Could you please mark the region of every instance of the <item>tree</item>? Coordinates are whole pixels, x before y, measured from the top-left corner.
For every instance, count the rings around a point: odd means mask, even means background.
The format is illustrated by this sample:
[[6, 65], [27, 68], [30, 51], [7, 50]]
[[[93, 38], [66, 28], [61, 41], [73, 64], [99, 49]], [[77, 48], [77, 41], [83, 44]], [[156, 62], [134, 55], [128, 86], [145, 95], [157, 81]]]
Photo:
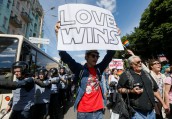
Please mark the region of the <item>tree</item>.
[[169, 59], [172, 61], [172, 49], [171, 51], [172, 45], [171, 46], [172, 42], [172, 0], [152, 0], [152, 1], [142, 15], [140, 22], [139, 27], [134, 29], [134, 32], [130, 33], [132, 34], [127, 34], [128, 39], [130, 40], [133, 47], [136, 52], [140, 55], [145, 58], [156, 58], [158, 54], [164, 53], [167, 57]]

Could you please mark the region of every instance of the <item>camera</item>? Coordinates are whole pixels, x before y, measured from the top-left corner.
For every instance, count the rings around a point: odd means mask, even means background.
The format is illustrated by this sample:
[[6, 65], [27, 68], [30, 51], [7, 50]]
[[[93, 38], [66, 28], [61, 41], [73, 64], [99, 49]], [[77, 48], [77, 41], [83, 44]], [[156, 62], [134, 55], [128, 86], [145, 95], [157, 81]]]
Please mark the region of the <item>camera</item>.
[[117, 86], [117, 82], [113, 81], [110, 83], [110, 87], [116, 87]]
[[137, 87], [141, 89], [143, 88], [143, 87], [142, 83], [135, 83], [133, 86], [133, 88]]

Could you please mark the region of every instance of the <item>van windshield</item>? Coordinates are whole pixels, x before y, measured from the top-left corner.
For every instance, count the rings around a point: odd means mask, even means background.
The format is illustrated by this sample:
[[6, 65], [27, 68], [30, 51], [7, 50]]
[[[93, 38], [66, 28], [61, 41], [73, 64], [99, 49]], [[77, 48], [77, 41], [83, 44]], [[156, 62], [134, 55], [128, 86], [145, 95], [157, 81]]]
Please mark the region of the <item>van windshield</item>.
[[17, 49], [18, 45], [18, 39], [14, 38], [0, 37], [0, 69], [4, 69], [11, 68], [12, 63], [15, 62], [16, 58]]
[[[13, 64], [16, 60], [17, 51], [18, 43], [19, 42], [17, 38], [1, 37], [0, 38], [0, 80], [3, 81], [12, 80], [12, 76], [13, 77], [11, 73], [11, 70], [12, 62]], [[4, 93], [10, 92], [12, 91], [2, 90], [1, 88], [0, 92], [1, 94]]]

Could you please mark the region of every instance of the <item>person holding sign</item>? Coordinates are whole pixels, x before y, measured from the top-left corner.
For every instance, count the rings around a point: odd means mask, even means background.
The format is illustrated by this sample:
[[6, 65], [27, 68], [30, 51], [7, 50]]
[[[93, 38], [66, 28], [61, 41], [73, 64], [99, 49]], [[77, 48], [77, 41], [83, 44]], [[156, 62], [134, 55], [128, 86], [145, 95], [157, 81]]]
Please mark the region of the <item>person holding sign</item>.
[[[78, 63], [65, 51], [59, 51], [59, 55], [60, 55], [62, 61], [68, 65], [70, 69], [75, 75], [78, 78], [75, 78], [79, 85], [78, 93], [75, 102], [74, 107], [75, 111], [77, 108], [77, 119], [103, 119], [103, 110], [105, 107], [105, 101], [103, 85], [101, 81], [101, 76], [103, 72], [106, 68], [112, 59], [116, 51], [108, 50], [107, 53], [102, 61], [98, 64], [97, 63], [99, 56], [99, 52], [96, 50], [88, 50], [85, 52], [85, 56], [86, 64], [84, 65], [82, 65]], [[57, 35], [60, 24], [59, 22], [58, 22], [55, 27], [56, 35]]]
[[[58, 16], [60, 23], [57, 23], [55, 27], [56, 29], [56, 36], [58, 32], [58, 48], [61, 59], [64, 63], [68, 64], [70, 70], [74, 73], [76, 77], [74, 82], [78, 82], [79, 86], [78, 92], [74, 106], [74, 109], [77, 109], [77, 119], [103, 119], [103, 111], [105, 104], [105, 100], [104, 93], [103, 84], [101, 80], [102, 74], [112, 59], [115, 53], [114, 49], [115, 50], [123, 50], [123, 48], [120, 37], [120, 31], [117, 27], [117, 25], [111, 12], [105, 9], [98, 7], [90, 5], [82, 4], [68, 4], [64, 5], [58, 7]], [[85, 58], [86, 62], [84, 66], [76, 62], [66, 51], [71, 51], [75, 51], [86, 50], [85, 54]], [[99, 56], [99, 52], [96, 50], [108, 50], [107, 53], [101, 62], [97, 64]], [[60, 31], [59, 29], [60, 26]]]

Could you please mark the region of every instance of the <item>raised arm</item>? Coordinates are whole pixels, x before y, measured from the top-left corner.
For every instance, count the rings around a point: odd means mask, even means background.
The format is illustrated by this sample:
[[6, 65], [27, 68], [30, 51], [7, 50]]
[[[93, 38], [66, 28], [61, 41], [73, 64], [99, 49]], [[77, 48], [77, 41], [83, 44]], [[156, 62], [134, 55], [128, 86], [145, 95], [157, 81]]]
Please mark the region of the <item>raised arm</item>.
[[107, 67], [108, 65], [111, 61], [116, 52], [116, 51], [111, 50], [107, 50], [107, 54], [105, 55], [103, 59], [97, 66], [98, 67], [99, 67], [101, 73], [103, 73], [103, 72]]
[[1, 81], [0, 84], [0, 89], [5, 89], [14, 90], [18, 88], [24, 88], [29, 89], [33, 88], [34, 84], [34, 82], [32, 78], [28, 78], [24, 79], [18, 82], [14, 81], [13, 82], [11, 81]]
[[65, 51], [59, 51], [59, 55], [60, 55], [62, 61], [67, 64], [72, 72], [75, 73], [79, 72], [82, 68], [82, 65], [78, 63]]
[[48, 81], [45, 83], [39, 79], [34, 79], [35, 84], [39, 85], [39, 86], [44, 88], [45, 87], [50, 87], [51, 85], [51, 81]]

